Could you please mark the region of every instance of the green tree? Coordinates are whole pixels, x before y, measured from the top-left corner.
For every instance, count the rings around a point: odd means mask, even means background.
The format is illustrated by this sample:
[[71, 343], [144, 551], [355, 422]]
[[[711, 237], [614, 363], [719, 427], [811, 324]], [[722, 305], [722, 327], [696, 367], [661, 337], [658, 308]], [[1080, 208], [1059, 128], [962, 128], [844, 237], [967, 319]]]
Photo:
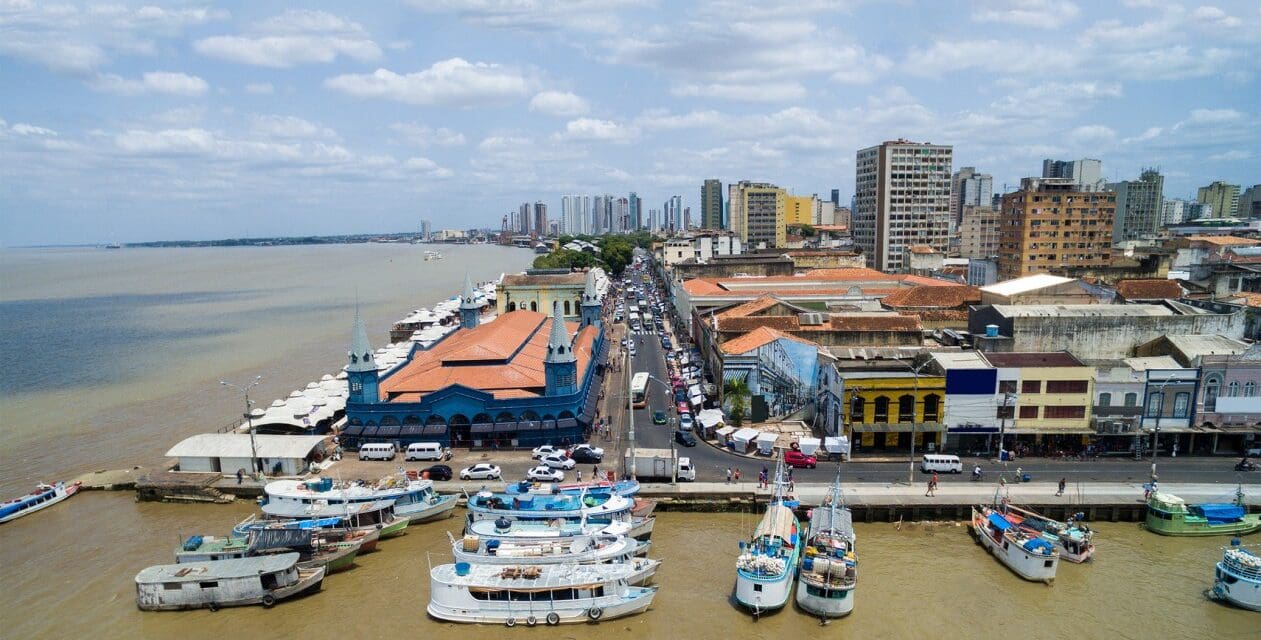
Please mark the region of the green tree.
[[731, 426], [738, 427], [742, 426], [745, 412], [747, 408], [747, 401], [750, 393], [746, 380], [732, 380], [725, 383], [724, 392], [728, 407], [728, 416]]

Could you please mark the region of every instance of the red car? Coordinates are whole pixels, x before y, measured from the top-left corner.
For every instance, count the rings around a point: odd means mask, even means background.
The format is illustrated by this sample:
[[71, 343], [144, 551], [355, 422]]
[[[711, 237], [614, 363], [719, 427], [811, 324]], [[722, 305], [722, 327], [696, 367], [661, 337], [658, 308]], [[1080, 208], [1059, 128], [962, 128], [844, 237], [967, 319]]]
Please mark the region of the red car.
[[817, 459], [813, 456], [806, 455], [797, 450], [790, 450], [785, 453], [784, 461], [788, 466], [796, 468], [816, 468], [817, 464]]

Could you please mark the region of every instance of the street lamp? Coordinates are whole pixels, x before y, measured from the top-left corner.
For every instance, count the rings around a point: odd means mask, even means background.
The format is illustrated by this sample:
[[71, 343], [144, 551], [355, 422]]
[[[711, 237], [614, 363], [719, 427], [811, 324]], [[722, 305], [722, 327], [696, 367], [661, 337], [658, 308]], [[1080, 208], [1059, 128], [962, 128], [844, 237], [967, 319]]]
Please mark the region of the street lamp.
[[928, 359], [918, 367], [907, 364], [914, 375], [914, 393], [912, 407], [910, 442], [910, 453], [908, 479], [908, 484], [914, 484], [915, 454], [916, 410], [920, 404], [919, 393], [919, 374], [921, 370], [933, 361]]
[[[1165, 400], [1165, 387], [1176, 378], [1175, 374], [1169, 374], [1158, 387], [1159, 392], [1152, 438], [1152, 450], [1151, 477], [1154, 482], [1156, 478], [1156, 461], [1158, 450], [1158, 439], [1160, 431], [1160, 422], [1163, 412], [1163, 407]], [[1145, 405], [1149, 403], [1149, 399], [1145, 399]]]
[[258, 458], [255, 439], [255, 430], [253, 426], [251, 410], [252, 404], [249, 398], [249, 391], [261, 382], [262, 376], [258, 375], [250, 382], [243, 386], [239, 386], [220, 379], [220, 385], [240, 391], [244, 394], [245, 412], [244, 417], [246, 418], [249, 432], [251, 448], [251, 464], [255, 473], [262, 473], [260, 462]]

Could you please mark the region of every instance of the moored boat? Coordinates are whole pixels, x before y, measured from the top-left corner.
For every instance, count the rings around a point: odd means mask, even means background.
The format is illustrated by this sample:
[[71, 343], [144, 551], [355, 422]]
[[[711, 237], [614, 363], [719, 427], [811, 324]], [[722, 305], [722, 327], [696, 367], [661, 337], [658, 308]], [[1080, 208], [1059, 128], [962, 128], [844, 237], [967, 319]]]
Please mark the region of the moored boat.
[[496, 564], [500, 565], [519, 564], [531, 565], [548, 564], [629, 564], [635, 570], [628, 579], [629, 584], [643, 584], [651, 580], [661, 561], [638, 557], [651, 543], [637, 541], [629, 537], [613, 534], [594, 534], [563, 539], [490, 539], [484, 540], [474, 535], [466, 535], [460, 540], [452, 538], [453, 553], [456, 561], [474, 564]]
[[740, 605], [750, 609], [756, 617], [767, 611], [781, 609], [789, 600], [802, 543], [796, 514], [784, 503], [782, 459], [777, 465], [775, 492], [749, 543], [740, 542], [741, 552], [736, 561], [735, 599]]
[[1050, 584], [1054, 581], [1059, 559], [1059, 553], [1054, 544], [1011, 523], [998, 511], [982, 504], [972, 508], [972, 529], [978, 541], [991, 553], [1016, 574], [1027, 580], [1044, 582]]
[[247, 538], [207, 536], [190, 536], [175, 551], [176, 562], [180, 564], [259, 556], [269, 554], [296, 552], [300, 554], [299, 567], [323, 566], [329, 574], [351, 568], [361, 546], [361, 539], [366, 539], [367, 534], [317, 529], [297, 529], [272, 528], [251, 530]]
[[581, 494], [575, 495], [562, 493], [545, 495], [529, 494], [498, 494], [484, 490], [470, 497], [467, 502], [468, 515], [467, 524], [485, 520], [530, 521], [579, 521], [593, 525], [604, 525], [619, 522], [628, 523], [631, 527], [628, 535], [637, 539], [648, 539], [651, 535], [656, 520], [651, 516], [637, 518], [632, 512], [634, 505], [633, 499], [611, 494], [602, 496]]
[[77, 482], [68, 485], [63, 482], [58, 482], [52, 485], [40, 483], [35, 490], [25, 496], [7, 501], [0, 505], [0, 523], [7, 522], [44, 509], [60, 502], [74, 495], [79, 491], [81, 483]]
[[584, 494], [595, 496], [619, 495], [625, 497], [633, 497], [640, 491], [640, 483], [636, 480], [626, 479], [613, 482], [605, 481], [596, 481], [581, 483], [560, 484], [532, 482], [527, 480], [514, 483], [510, 483], [505, 486], [505, 492], [511, 494], [522, 494], [531, 493], [544, 495], [549, 494], [561, 493], [573, 495], [580, 495]]
[[[500, 520], [481, 520], [465, 524], [465, 533], [486, 540], [563, 540], [585, 535], [608, 534], [629, 536], [634, 525], [629, 522], [616, 522], [605, 524], [596, 524], [561, 520], [555, 521], [513, 521], [502, 519]], [[636, 555], [645, 555], [649, 544], [642, 540]]]
[[806, 541], [798, 574], [796, 601], [801, 609], [813, 615], [828, 618], [846, 616], [853, 610], [856, 575], [855, 534], [850, 511], [843, 506], [838, 474], [826, 504], [812, 510], [806, 534]]
[[262, 506], [263, 513], [272, 518], [280, 520], [307, 520], [334, 517], [344, 519], [352, 530], [376, 530], [381, 539], [402, 535], [408, 526], [409, 520], [394, 513], [392, 500], [379, 500], [374, 502], [306, 503], [287, 501], [269, 501]]
[[457, 501], [456, 495], [442, 495], [434, 492], [432, 480], [414, 480], [402, 475], [383, 478], [375, 483], [367, 483], [362, 481], [338, 483], [327, 477], [304, 481], [292, 480], [278, 480], [270, 482], [265, 486], [264, 505], [272, 503], [306, 505], [321, 503], [335, 504], [348, 503], [368, 503], [383, 500], [392, 500], [394, 513], [414, 524], [432, 521], [448, 517], [452, 514]]
[[472, 565], [462, 562], [434, 567], [431, 571], [431, 599], [426, 611], [433, 617], [447, 621], [473, 623], [501, 623], [507, 626], [545, 624], [585, 623], [618, 618], [640, 612], [648, 608], [656, 592], [656, 587], [636, 587], [627, 583], [634, 570], [630, 566], [616, 564], [507, 566], [482, 564]]
[[1240, 535], [1261, 530], [1261, 514], [1248, 514], [1241, 487], [1236, 492], [1235, 501], [1230, 503], [1211, 503], [1189, 504], [1176, 495], [1157, 492], [1148, 498], [1145, 525], [1148, 530], [1162, 535], [1179, 536]]
[[1237, 539], [1232, 541], [1232, 545], [1223, 549], [1223, 559], [1216, 564], [1215, 579], [1211, 594], [1216, 599], [1225, 601], [1237, 606], [1255, 611], [1261, 611], [1261, 556], [1240, 544]]
[[1057, 545], [1061, 559], [1076, 563], [1086, 562], [1092, 558], [1095, 550], [1093, 542], [1094, 531], [1085, 524], [1079, 516], [1064, 522], [1058, 521], [1035, 512], [1002, 502], [998, 507], [1008, 521]]
[[135, 578], [137, 606], [143, 610], [172, 610], [205, 608], [216, 609], [220, 607], [259, 604], [269, 607], [281, 600], [312, 590], [318, 590], [325, 575], [324, 567], [300, 568], [298, 552], [233, 559], [153, 566], [140, 571]]

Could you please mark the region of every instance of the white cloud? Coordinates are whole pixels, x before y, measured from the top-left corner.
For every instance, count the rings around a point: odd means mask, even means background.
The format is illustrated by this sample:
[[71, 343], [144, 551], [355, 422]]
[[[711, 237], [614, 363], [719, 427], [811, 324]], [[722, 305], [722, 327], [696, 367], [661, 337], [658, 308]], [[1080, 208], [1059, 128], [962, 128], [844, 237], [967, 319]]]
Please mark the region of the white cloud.
[[129, 79], [113, 74], [100, 74], [88, 84], [95, 90], [124, 95], [137, 95], [157, 93], [186, 96], [201, 96], [208, 90], [208, 84], [201, 77], [178, 72], [155, 71], [144, 73], [140, 79]]
[[1251, 152], [1240, 150], [1230, 150], [1225, 152], [1211, 155], [1207, 158], [1211, 161], [1240, 161], [1248, 159], [1252, 156]]
[[581, 141], [595, 141], [619, 143], [629, 142], [634, 136], [635, 132], [612, 121], [592, 118], [578, 118], [567, 123], [565, 131], [558, 136], [566, 140]]
[[1192, 19], [1212, 27], [1230, 29], [1239, 28], [1243, 23], [1239, 18], [1229, 15], [1220, 8], [1211, 6], [1201, 6], [1194, 10], [1191, 15]]
[[413, 157], [404, 162], [404, 168], [410, 171], [422, 173], [431, 177], [442, 178], [452, 177], [453, 172], [448, 169], [442, 167], [432, 160], [424, 157]]
[[1074, 141], [1080, 144], [1084, 144], [1108, 142], [1116, 138], [1116, 133], [1112, 128], [1102, 125], [1085, 125], [1074, 128], [1068, 135]]
[[674, 114], [664, 109], [649, 109], [634, 120], [636, 126], [645, 129], [693, 129], [720, 126], [728, 120], [725, 115], [713, 110], [694, 110], [684, 114]]
[[341, 55], [367, 62], [382, 56], [381, 48], [372, 40], [361, 25], [322, 11], [290, 9], [277, 16], [256, 23], [243, 35], [226, 35], [203, 38], [194, 43], [194, 48], [203, 55], [244, 64], [277, 68], [285, 68], [307, 63], [331, 63]]
[[[58, 133], [48, 128], [23, 123], [16, 123], [9, 129], [17, 135], [28, 136], [55, 137]], [[0, 120], [0, 125], [4, 122]]]
[[215, 149], [217, 141], [212, 133], [204, 129], [196, 128], [187, 129], [169, 129], [157, 131], [139, 130], [129, 130], [115, 135], [114, 142], [119, 149], [127, 153], [148, 155], [159, 154], [200, 154], [209, 153]]
[[466, 142], [466, 138], [462, 133], [443, 127], [435, 128], [415, 123], [393, 123], [389, 128], [404, 137], [408, 142], [420, 146], [463, 146]]
[[1137, 136], [1126, 138], [1121, 141], [1125, 144], [1128, 144], [1138, 142], [1144, 142], [1158, 138], [1164, 131], [1163, 127], [1154, 126], [1148, 128], [1142, 133]]
[[574, 116], [586, 114], [589, 110], [589, 106], [586, 100], [579, 96], [570, 92], [552, 91], [544, 91], [535, 95], [530, 102], [529, 110], [557, 116]]
[[972, 13], [972, 20], [987, 23], [1000, 23], [1033, 28], [1056, 29], [1075, 19], [1080, 13], [1079, 7], [1071, 2], [1058, 2], [1054, 0], [991, 0], [982, 4]]
[[250, 118], [251, 128], [254, 132], [269, 138], [292, 139], [338, 139], [337, 133], [330, 128], [319, 125], [298, 117], [282, 115], [255, 115]]
[[930, 47], [912, 49], [903, 63], [903, 68], [910, 74], [924, 76], [937, 76], [969, 69], [979, 69], [992, 72], [1018, 74], [1028, 72], [1046, 73], [1071, 69], [1074, 63], [1062, 47], [1051, 47], [1023, 40], [988, 40], [935, 41]]
[[526, 95], [534, 83], [516, 70], [496, 64], [471, 63], [459, 57], [437, 62], [427, 69], [405, 75], [381, 68], [370, 74], [348, 74], [325, 79], [325, 86], [360, 98], [383, 98], [416, 105], [458, 105], [467, 106], [488, 102], [501, 102]]
[[1189, 121], [1192, 123], [1220, 123], [1237, 121], [1243, 118], [1243, 114], [1233, 109], [1204, 109], [1200, 108], [1191, 110]]
[[410, 4], [421, 11], [453, 13], [461, 19], [481, 27], [518, 31], [535, 32], [576, 31], [612, 34], [621, 30], [623, 24], [616, 12], [624, 8], [652, 4], [651, 0], [568, 0], [564, 3], [547, 0], [410, 0]]
[[257, 95], [268, 95], [274, 93], [274, 88], [272, 84], [268, 83], [250, 83], [244, 86], [246, 93]]

